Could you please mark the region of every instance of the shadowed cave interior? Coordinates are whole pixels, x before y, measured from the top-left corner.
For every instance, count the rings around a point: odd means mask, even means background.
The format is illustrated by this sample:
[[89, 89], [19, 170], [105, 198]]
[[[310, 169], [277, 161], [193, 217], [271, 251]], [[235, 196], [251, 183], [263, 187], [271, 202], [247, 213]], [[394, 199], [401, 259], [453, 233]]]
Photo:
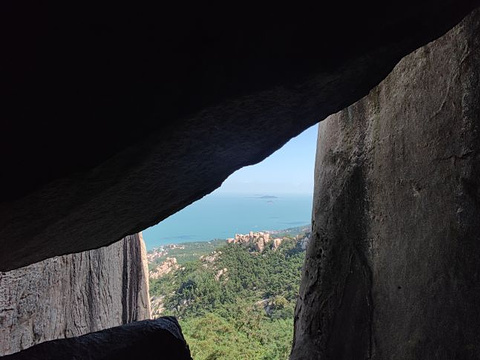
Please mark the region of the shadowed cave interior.
[[[189, 352], [175, 318], [150, 320], [142, 257], [144, 253], [138, 233], [214, 190], [235, 170], [260, 161], [305, 129], [320, 120], [312, 227], [314, 236], [308, 250], [295, 316], [295, 335], [290, 359], [480, 359], [478, 278], [479, 144], [479, 30], [478, 1], [439, 1], [379, 5], [372, 2], [313, 6], [300, 3], [284, 8], [251, 8], [246, 4], [224, 9], [210, 5], [192, 5], [188, 10], [172, 5], [156, 8], [73, 8], [53, 9], [37, 3], [26, 9], [17, 3], [2, 3], [3, 32], [5, 81], [2, 87], [2, 186], [0, 190], [1, 354], [13, 359], [66, 359], [76, 353], [85, 358], [156, 358], [147, 348], [160, 343], [166, 359], [189, 359]], [[43, 299], [39, 288], [55, 289], [67, 302], [55, 304]], [[114, 307], [105, 302], [102, 291], [118, 303]]]

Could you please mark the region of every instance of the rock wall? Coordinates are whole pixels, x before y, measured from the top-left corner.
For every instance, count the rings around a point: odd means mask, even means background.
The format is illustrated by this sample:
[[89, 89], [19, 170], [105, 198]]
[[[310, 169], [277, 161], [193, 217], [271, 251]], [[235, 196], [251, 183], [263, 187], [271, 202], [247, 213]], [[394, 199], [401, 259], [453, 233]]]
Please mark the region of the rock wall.
[[73, 337], [138, 320], [148, 319], [150, 315], [146, 253], [141, 233], [124, 238], [111, 246], [85, 252], [53, 258], [5, 273], [0, 273], [0, 356], [16, 352], [47, 340]]
[[295, 336], [291, 359], [480, 359], [480, 220], [480, 13], [476, 11], [443, 37], [405, 57], [382, 83], [357, 103], [330, 117], [320, 125], [317, 155], [312, 240], [309, 245], [295, 316]]

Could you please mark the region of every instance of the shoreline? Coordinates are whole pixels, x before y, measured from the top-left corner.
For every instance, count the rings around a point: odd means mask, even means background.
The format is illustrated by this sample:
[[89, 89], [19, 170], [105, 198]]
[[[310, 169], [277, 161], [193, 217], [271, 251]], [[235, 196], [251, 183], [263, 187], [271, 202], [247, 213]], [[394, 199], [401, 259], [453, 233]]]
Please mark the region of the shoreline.
[[[183, 241], [179, 242], [170, 242], [163, 244], [150, 248], [147, 245], [146, 241], [144, 239], [147, 249], [147, 253], [151, 253], [157, 251], [166, 247], [174, 248], [178, 248], [181, 246], [200, 244], [210, 243], [215, 242], [223, 242], [227, 243], [228, 238], [214, 238], [216, 239], [204, 240]], [[301, 233], [306, 229], [311, 230], [311, 224], [304, 224], [304, 225], [277, 230], [273, 230], [253, 231], [250, 232], [257, 233], [261, 232], [276, 235], [281, 234], [286, 234], [284, 235], [295, 233]]]

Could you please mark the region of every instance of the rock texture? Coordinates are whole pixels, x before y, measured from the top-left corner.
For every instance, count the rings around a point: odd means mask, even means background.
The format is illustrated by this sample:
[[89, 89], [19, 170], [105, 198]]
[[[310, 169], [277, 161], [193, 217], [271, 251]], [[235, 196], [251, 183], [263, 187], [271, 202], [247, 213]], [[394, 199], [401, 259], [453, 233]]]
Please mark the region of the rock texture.
[[307, 258], [295, 315], [295, 338], [291, 359], [389, 359], [393, 360], [436, 359], [480, 359], [480, 261], [480, 114], [480, 13], [476, 11], [443, 37], [405, 57], [387, 78], [365, 98], [323, 122], [319, 129], [312, 239], [307, 250]]
[[149, 272], [149, 278], [152, 279], [157, 279], [164, 276], [172, 271], [176, 270], [180, 267], [178, 264], [177, 259], [173, 257], [174, 258], [167, 257], [164, 261]]
[[263, 252], [267, 248], [271, 248], [275, 250], [279, 247], [284, 239], [282, 238], [274, 238], [270, 233], [266, 232], [251, 232], [248, 234], [235, 234], [234, 238], [227, 239], [227, 243], [232, 244], [230, 243], [249, 245], [253, 247], [255, 251], [259, 252]]
[[141, 234], [129, 236], [110, 246], [81, 253], [52, 258], [23, 268], [0, 274], [0, 356], [16, 352], [42, 342], [54, 339], [77, 336], [134, 321], [150, 318], [146, 254]]
[[183, 337], [180, 326], [174, 317], [165, 317], [154, 320], [146, 320], [108, 329], [78, 337], [47, 342], [37, 345], [13, 355], [4, 357], [5, 360], [73, 360], [77, 359], [102, 360], [130, 360], [134, 359], [151, 360], [163, 359], [168, 360], [192, 360], [188, 346]]
[[480, 0], [406, 0], [399, 2], [382, 2], [370, 0], [280, 3], [264, 5], [247, 3], [173, 2], [151, 5], [77, 6], [65, 1], [59, 8], [40, 2], [27, 7], [19, 2], [2, 2], [0, 14], [2, 57], [1, 115], [0, 238], [0, 271], [12, 270], [53, 256], [82, 251], [107, 245], [156, 223], [215, 189], [236, 169], [262, 160], [304, 129], [363, 97], [388, 74], [401, 57], [445, 32], [479, 4]]

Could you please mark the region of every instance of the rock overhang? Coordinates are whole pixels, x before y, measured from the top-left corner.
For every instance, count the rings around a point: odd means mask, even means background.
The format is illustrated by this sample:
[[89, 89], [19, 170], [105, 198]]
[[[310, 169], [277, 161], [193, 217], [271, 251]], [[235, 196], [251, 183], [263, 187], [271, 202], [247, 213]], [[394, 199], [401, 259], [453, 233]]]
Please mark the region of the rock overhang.
[[374, 2], [326, 4], [323, 8], [300, 3], [284, 8], [250, 8], [245, 4], [222, 9], [198, 5], [187, 9], [145, 8], [75, 9], [71, 7], [54, 11], [41, 6], [22, 9], [12, 6], [2, 13], [8, 17], [3, 23], [15, 35], [4, 38], [8, 73], [1, 92], [4, 102], [2, 106], [3, 139], [1, 146], [4, 175], [0, 192], [0, 270], [11, 270], [52, 256], [101, 247], [154, 224], [217, 188], [227, 176], [237, 169], [260, 161], [303, 130], [362, 97], [385, 77], [402, 56], [444, 33], [477, 5], [478, 1], [444, 1], [414, 2], [380, 6]]

